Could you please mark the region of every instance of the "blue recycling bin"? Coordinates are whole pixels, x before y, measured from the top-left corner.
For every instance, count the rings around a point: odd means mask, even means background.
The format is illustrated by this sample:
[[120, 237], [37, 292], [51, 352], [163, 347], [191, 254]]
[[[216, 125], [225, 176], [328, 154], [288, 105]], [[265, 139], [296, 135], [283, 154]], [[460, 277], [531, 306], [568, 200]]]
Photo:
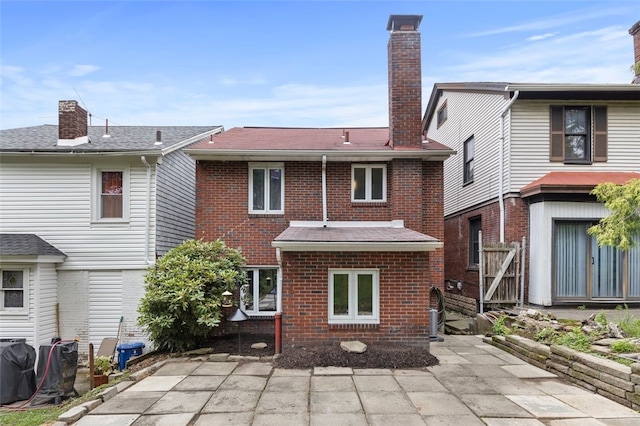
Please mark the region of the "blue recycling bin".
[[122, 344], [117, 346], [118, 353], [118, 357], [119, 371], [125, 370], [127, 361], [133, 356], [137, 356], [142, 355], [142, 349], [146, 346], [141, 342], [133, 342]]

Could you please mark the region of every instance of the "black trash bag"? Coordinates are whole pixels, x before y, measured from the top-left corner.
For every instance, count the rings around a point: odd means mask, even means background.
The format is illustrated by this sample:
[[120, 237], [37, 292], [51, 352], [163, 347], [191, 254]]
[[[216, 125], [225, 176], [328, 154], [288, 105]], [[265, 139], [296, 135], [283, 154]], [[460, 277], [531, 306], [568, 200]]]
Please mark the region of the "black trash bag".
[[31, 346], [25, 343], [26, 339], [16, 339], [7, 341], [0, 341], [0, 405], [9, 404], [17, 401], [28, 400], [34, 393], [36, 389], [36, 378], [34, 370], [36, 355], [35, 349]]
[[61, 403], [63, 398], [71, 394], [78, 396], [74, 386], [77, 372], [78, 356], [78, 342], [74, 341], [63, 341], [55, 345], [40, 345], [39, 352], [37, 374], [37, 382], [39, 387], [42, 381], [40, 389], [30, 405], [39, 405], [52, 402], [57, 405]]

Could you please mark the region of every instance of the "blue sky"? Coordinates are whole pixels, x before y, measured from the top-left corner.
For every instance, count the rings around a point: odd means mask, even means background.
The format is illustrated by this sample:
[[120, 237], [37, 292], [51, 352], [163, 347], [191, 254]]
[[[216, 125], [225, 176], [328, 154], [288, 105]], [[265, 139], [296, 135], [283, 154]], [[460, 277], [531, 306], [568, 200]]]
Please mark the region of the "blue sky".
[[436, 82], [483, 81], [578, 83], [628, 83], [632, 80], [633, 41], [627, 30], [640, 19], [640, 6], [637, 0], [617, 1], [456, 1], [106, 1], [0, 1], [0, 129], [57, 123], [57, 100], [76, 99], [92, 113], [92, 125], [140, 125], [222, 125], [227, 129], [238, 126], [327, 127], [387, 126], [387, 22], [390, 14], [423, 14], [420, 30], [422, 41], [423, 106]]

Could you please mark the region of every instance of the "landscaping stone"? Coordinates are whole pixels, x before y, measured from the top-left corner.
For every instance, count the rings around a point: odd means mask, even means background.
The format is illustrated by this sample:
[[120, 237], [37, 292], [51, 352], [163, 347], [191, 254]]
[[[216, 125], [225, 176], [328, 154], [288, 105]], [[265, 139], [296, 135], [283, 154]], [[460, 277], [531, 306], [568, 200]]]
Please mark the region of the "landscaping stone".
[[267, 343], [262, 342], [258, 342], [251, 345], [251, 348], [254, 349], [264, 349], [268, 346]]
[[82, 406], [77, 406], [72, 408], [66, 412], [60, 415], [57, 420], [69, 424], [73, 423], [79, 420], [83, 416], [87, 413], [87, 408]]
[[344, 341], [340, 343], [340, 347], [345, 351], [349, 353], [364, 353], [367, 349], [367, 345], [359, 341]]

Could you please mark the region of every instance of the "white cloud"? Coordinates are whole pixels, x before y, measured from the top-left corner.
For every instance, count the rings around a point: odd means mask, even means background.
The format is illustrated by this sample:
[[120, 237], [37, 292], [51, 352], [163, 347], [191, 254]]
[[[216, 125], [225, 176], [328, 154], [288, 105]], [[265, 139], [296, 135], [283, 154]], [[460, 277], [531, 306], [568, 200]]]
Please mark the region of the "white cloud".
[[546, 34], [535, 35], [527, 38], [526, 40], [529, 41], [538, 41], [550, 38], [555, 36], [558, 33], [544, 33]]
[[70, 70], [69, 75], [75, 77], [82, 77], [86, 75], [90, 74], [100, 69], [100, 67], [93, 65], [89, 65], [77, 64]]

